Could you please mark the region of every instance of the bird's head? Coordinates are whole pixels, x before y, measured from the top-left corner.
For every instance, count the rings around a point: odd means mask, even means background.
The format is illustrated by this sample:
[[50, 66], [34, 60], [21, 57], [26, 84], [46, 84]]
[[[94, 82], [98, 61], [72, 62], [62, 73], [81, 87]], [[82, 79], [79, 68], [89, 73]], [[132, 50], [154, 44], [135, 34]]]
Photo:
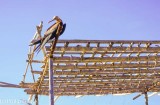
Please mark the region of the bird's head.
[[48, 22], [49, 23], [55, 20], [57, 22], [58, 21], [59, 22], [63, 21], [57, 16], [54, 16], [53, 19]]

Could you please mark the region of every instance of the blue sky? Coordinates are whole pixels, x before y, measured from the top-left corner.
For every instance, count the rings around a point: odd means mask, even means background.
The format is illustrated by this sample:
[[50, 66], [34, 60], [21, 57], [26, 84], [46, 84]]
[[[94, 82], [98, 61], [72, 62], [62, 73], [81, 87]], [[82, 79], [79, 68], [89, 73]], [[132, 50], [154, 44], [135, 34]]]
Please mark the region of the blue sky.
[[[61, 17], [63, 21], [67, 23], [67, 27], [65, 33], [59, 39], [87, 39], [120, 40], [160, 40], [160, 0], [96, 0], [66, 0], [68, 1], [60, 0], [0, 0], [0, 38], [1, 36], [0, 47], [0, 81], [3, 81], [18, 84], [22, 80], [22, 76], [25, 70], [27, 54], [28, 50], [28, 45], [33, 36], [35, 32], [35, 26], [39, 24], [41, 20], [44, 21], [44, 25], [43, 32], [51, 25], [46, 23], [54, 16], [57, 15]], [[136, 94], [132, 95], [124, 96], [114, 96], [108, 95], [104, 97], [86, 96], [79, 99], [75, 99], [74, 97], [61, 97], [56, 103], [56, 105], [61, 105], [65, 104], [70, 105], [118, 105], [145, 105], [143, 96], [133, 102], [132, 99]], [[23, 91], [23, 89], [0, 88], [0, 99], [4, 100], [9, 99], [28, 99], [28, 96]], [[149, 99], [151, 105], [156, 105], [160, 97], [154, 96]], [[48, 98], [41, 95], [40, 100], [40, 105], [48, 104]], [[3, 103], [3, 105], [12, 105], [14, 104], [9, 104]]]

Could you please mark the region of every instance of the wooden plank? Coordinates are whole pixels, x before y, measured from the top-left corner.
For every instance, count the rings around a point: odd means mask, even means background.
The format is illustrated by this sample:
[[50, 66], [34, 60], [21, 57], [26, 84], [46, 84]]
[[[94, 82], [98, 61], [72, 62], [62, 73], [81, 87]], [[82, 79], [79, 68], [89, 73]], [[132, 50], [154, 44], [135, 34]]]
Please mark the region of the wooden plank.
[[[145, 62], [150, 61], [160, 60], [160, 56], [143, 56], [137, 57], [139, 56], [135, 57], [131, 57], [133, 56], [129, 57], [125, 56], [127, 57], [102, 57], [104, 58], [98, 57], [82, 57], [84, 58], [78, 57], [72, 57], [68, 56], [68, 57], [66, 56], [62, 57], [58, 57], [54, 56], [53, 61], [54, 59], [54, 63], [79, 63], [77, 62], [82, 63], [84, 63], [88, 62], [86, 63], [93, 62], [127, 62], [131, 61], [129, 62], [133, 61], [137, 62], [142, 61], [147, 61]], [[32, 60], [32, 63], [45, 63], [44, 61], [34, 60]], [[26, 61], [29, 62], [29, 60]]]
[[[125, 43], [126, 44], [135, 43], [139, 44], [139, 43], [143, 44], [147, 43], [151, 43], [154, 44], [152, 43], [156, 44], [160, 44], [160, 41], [158, 40], [80, 40], [78, 39], [70, 40], [66, 39], [68, 40], [58, 40], [57, 44], [58, 43], [67, 43], [65, 42], [74, 43], [86, 43], [90, 42], [91, 43], [110, 43], [111, 42], [117, 44]], [[51, 41], [48, 42], [51, 43]]]
[[[143, 54], [141, 53], [146, 54], [151, 53], [155, 53], [155, 51], [145, 51], [141, 52], [137, 51], [129, 51], [125, 52], [123, 51], [108, 51], [110, 52], [105, 51], [101, 52], [103, 51], [97, 51], [95, 52], [85, 52], [85, 54], [94, 54], [92, 53], [101, 54], [137, 54], [135, 53]], [[54, 54], [63, 54], [61, 53], [68, 54], [80, 54], [80, 55], [84, 53], [83, 51], [75, 52], [77, 51], [64, 51], [66, 52], [59, 51], [55, 51]], [[46, 52], [48, 54], [51, 52]], [[159, 53], [158, 51], [157, 53]]]
[[71, 61], [72, 62], [85, 62], [83, 63], [88, 62], [122, 62], [126, 61], [124, 62], [135, 61], [135, 62], [142, 61], [151, 61], [160, 60], [160, 56], [142, 56], [138, 57], [102, 57], [104, 58], [98, 57], [82, 57], [84, 58], [78, 57], [54, 57], [53, 59], [56, 64], [59, 60], [59, 63], [66, 63]]
[[[130, 69], [122, 70], [124, 69], [114, 70], [106, 70], [108, 69], [102, 70], [98, 69], [96, 70], [92, 69], [94, 70], [90, 69], [86, 69], [82, 70], [75, 70], [67, 71], [63, 70], [61, 71], [55, 70], [55, 73], [53, 74], [58, 75], [98, 75], [107, 74], [105, 75], [112, 74], [124, 74], [124, 75], [129, 73], [130, 74], [136, 74], [141, 75], [143, 73], [152, 73], [154, 72], [156, 74], [160, 73], [160, 69], [154, 69], [146, 70], [148, 69], [144, 70], [146, 69], [142, 70], [137, 70], [139, 69], [135, 70], [136, 69], [132, 70]], [[42, 71], [33, 71], [34, 74], [42, 74]], [[45, 75], [48, 75], [48, 71], [46, 72], [47, 74]]]
[[[111, 89], [107, 91], [102, 91], [102, 93], [99, 89], [99, 91], [88, 91], [90, 92], [86, 91], [80, 92], [79, 91], [67, 92], [62, 91], [64, 92], [56, 92], [53, 94], [60, 96], [67, 96], [82, 95], [92, 95], [103, 94], [107, 94], [105, 95], [110, 94], [116, 94], [131, 93], [139, 92], [143, 91], [143, 89], [139, 90], [140, 89], [131, 90], [133, 91], [128, 90], [120, 91], [116, 91], [119, 89], [111, 90]], [[25, 91], [28, 93], [26, 94], [33, 94], [36, 92], [29, 90]], [[48, 95], [48, 92], [47, 91], [43, 91], [39, 94]], [[154, 91], [149, 91], [151, 92], [155, 92], [158, 90], [152, 90]]]
[[[160, 47], [148, 47], [150, 48], [142, 47], [97, 47], [99, 48], [95, 47], [88, 47], [90, 48], [86, 47], [66, 47], [68, 48], [61, 47], [57, 47], [56, 46], [55, 51], [65, 51], [72, 52], [70, 51], [81, 52], [83, 51], [88, 52], [94, 52], [99, 51], [106, 52], [107, 51], [108, 52], [113, 51], [117, 52], [115, 51], [121, 51], [126, 52], [130, 51], [143, 52], [143, 51], [148, 52], [152, 51], [156, 52], [160, 52]], [[46, 51], [50, 51], [50, 46], [45, 46]]]
[[72, 69], [98, 69], [113, 68], [138, 68], [136, 67], [143, 68], [149, 68], [153, 67], [151, 68], [155, 67], [159, 67], [160, 66], [160, 62], [156, 62], [158, 63], [143, 63], [139, 64], [135, 63], [129, 63], [115, 64], [117, 63], [109, 64], [103, 64], [89, 65], [86, 66], [82, 65], [60, 65], [56, 66], [56, 64], [53, 68], [53, 69], [57, 69], [61, 70], [65, 69], [63, 70]]

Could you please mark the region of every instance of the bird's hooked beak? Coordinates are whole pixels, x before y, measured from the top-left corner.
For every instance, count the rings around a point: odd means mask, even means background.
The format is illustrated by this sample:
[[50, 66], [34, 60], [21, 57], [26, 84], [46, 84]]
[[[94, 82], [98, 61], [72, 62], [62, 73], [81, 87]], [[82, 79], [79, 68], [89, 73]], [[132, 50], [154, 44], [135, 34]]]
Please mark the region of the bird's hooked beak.
[[53, 19], [48, 22], [49, 23], [55, 20], [57, 18], [54, 17]]
[[49, 23], [50, 23], [56, 19], [53, 19], [48, 22]]

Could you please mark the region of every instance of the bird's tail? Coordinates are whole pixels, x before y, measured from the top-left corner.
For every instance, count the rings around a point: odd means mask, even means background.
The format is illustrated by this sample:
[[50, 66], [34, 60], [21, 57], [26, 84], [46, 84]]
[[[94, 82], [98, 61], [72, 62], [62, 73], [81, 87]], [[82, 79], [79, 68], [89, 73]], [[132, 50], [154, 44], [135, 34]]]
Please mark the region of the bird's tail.
[[30, 45], [28, 46], [31, 46], [41, 43], [41, 40], [43, 39], [40, 39], [36, 40], [32, 40]]
[[41, 49], [41, 45], [40, 43], [37, 47], [36, 45], [36, 49], [35, 47], [34, 52], [37, 52], [37, 55], [40, 51]]
[[[31, 41], [31, 44], [29, 46], [37, 45], [36, 48], [33, 50], [33, 52], [37, 52], [37, 54], [39, 53], [41, 46], [42, 39], [34, 40]], [[38, 45], [37, 44], [38, 44]]]
[[66, 23], [65, 24], [64, 22], [63, 27], [61, 31], [60, 34], [61, 36], [64, 32], [66, 28]]

